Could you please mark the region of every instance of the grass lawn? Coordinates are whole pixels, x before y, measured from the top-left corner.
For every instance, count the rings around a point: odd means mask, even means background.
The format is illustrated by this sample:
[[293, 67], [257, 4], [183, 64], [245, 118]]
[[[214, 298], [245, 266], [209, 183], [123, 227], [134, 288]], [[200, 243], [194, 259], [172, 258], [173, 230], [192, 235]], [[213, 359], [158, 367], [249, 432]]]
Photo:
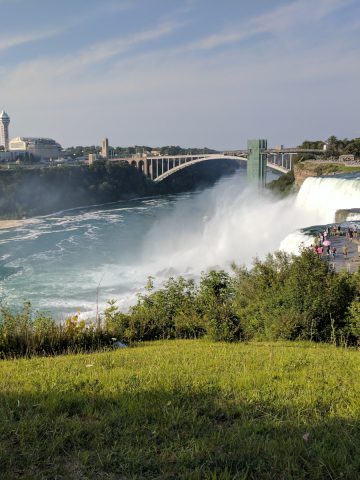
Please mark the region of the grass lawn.
[[360, 165], [347, 165], [336, 163], [324, 163], [313, 161], [306, 161], [297, 165], [303, 165], [303, 168], [316, 170], [319, 175], [325, 175], [331, 173], [347, 173], [360, 172]]
[[360, 355], [357, 351], [307, 343], [260, 343], [238, 344], [211, 343], [203, 340], [154, 342], [137, 347], [107, 353], [0, 361], [0, 479], [7, 479], [173, 479], [313, 479], [360, 479]]

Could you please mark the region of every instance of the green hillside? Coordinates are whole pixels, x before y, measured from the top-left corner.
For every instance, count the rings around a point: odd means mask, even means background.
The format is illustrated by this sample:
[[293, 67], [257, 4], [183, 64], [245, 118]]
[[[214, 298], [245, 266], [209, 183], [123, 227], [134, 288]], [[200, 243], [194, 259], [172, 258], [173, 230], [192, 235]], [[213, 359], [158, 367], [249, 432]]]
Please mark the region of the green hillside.
[[356, 350], [337, 348], [329, 345], [293, 342], [236, 344], [212, 343], [205, 340], [160, 341], [106, 353], [0, 361], [0, 479], [169, 479], [173, 478], [198, 479], [358, 479], [360, 470], [360, 358]]

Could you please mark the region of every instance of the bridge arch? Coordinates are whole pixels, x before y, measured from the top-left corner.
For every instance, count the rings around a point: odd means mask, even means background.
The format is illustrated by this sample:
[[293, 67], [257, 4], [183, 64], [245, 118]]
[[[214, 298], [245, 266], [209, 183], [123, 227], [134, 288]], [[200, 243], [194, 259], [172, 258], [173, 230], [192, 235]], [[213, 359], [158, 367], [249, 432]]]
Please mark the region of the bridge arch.
[[[130, 165], [136, 168], [149, 178], [158, 183], [170, 176], [183, 169], [203, 162], [214, 160], [234, 160], [240, 162], [246, 162], [247, 158], [246, 154], [235, 155], [219, 153], [221, 154], [186, 155], [172, 156], [169, 156], [146, 157], [142, 159], [125, 159]], [[282, 162], [279, 164], [276, 160], [276, 156], [268, 155], [267, 167], [285, 175], [289, 170], [288, 166]]]
[[246, 157], [235, 156], [225, 155], [216, 155], [214, 154], [212, 155], [205, 156], [201, 158], [192, 159], [188, 161], [184, 161], [183, 163], [179, 162], [177, 166], [175, 161], [174, 163], [176, 166], [165, 171], [155, 178], [154, 181], [158, 183], [164, 180], [170, 176], [184, 169], [194, 165], [208, 161], [215, 160], [224, 160], [247, 161]]

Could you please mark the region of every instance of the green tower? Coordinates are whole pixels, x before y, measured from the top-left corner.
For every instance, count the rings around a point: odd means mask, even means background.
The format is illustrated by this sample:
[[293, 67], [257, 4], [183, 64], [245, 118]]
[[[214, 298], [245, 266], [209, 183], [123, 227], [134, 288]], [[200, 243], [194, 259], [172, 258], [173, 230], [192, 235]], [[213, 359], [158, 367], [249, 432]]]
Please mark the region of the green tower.
[[257, 139], [255, 140], [248, 140], [247, 145], [248, 150], [247, 169], [247, 175], [248, 183], [254, 185], [258, 185], [259, 188], [263, 188], [266, 183], [267, 157], [266, 151], [267, 147], [267, 139]]

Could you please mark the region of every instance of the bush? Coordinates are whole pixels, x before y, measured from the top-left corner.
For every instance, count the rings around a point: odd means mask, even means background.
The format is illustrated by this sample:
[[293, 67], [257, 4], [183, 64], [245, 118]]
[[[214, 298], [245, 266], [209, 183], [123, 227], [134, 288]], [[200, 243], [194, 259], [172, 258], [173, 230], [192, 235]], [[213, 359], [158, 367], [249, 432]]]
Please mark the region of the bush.
[[196, 338], [204, 334], [205, 329], [196, 310], [195, 300], [197, 291], [194, 281], [179, 277], [178, 279], [170, 278], [161, 289], [154, 291], [151, 277], [149, 279], [145, 294], [139, 295], [138, 303], [131, 308], [128, 315], [121, 313], [118, 309], [114, 301], [110, 302], [109, 306], [105, 311], [105, 329], [110, 329], [113, 334], [124, 341], [129, 342], [144, 340], [179, 338]]
[[255, 260], [251, 270], [233, 265], [233, 275], [221, 270], [202, 274], [199, 284], [182, 277], [169, 279], [160, 289], [155, 290], [150, 277], [144, 293], [139, 295], [137, 304], [126, 314], [120, 311], [113, 299], [103, 314], [102, 325], [81, 321], [78, 314], [69, 317], [64, 325], [58, 324], [49, 315], [32, 312], [30, 303], [25, 303], [20, 310], [14, 311], [5, 306], [0, 307], [0, 357], [17, 356], [29, 356], [39, 354], [51, 355], [59, 353], [97, 350], [110, 346], [115, 339], [128, 343], [147, 340], [208, 337], [216, 341], [235, 341], [251, 339], [274, 340], [278, 339], [319, 341], [345, 344], [356, 344], [360, 337], [360, 274], [337, 273], [331, 270], [328, 264], [310, 250], [305, 250], [298, 256], [291, 256], [283, 252], [277, 252], [267, 257], [264, 261]]
[[311, 251], [305, 249], [299, 256], [295, 257], [280, 252], [269, 256], [264, 262], [256, 261], [251, 272], [237, 271], [237, 301], [238, 315], [241, 320], [245, 335], [249, 338], [259, 338], [274, 339], [281, 338], [293, 340], [300, 339], [323, 341], [328, 341], [333, 338], [334, 332], [339, 336], [343, 334], [346, 323], [346, 312], [356, 293], [350, 275], [334, 273], [327, 264]]

